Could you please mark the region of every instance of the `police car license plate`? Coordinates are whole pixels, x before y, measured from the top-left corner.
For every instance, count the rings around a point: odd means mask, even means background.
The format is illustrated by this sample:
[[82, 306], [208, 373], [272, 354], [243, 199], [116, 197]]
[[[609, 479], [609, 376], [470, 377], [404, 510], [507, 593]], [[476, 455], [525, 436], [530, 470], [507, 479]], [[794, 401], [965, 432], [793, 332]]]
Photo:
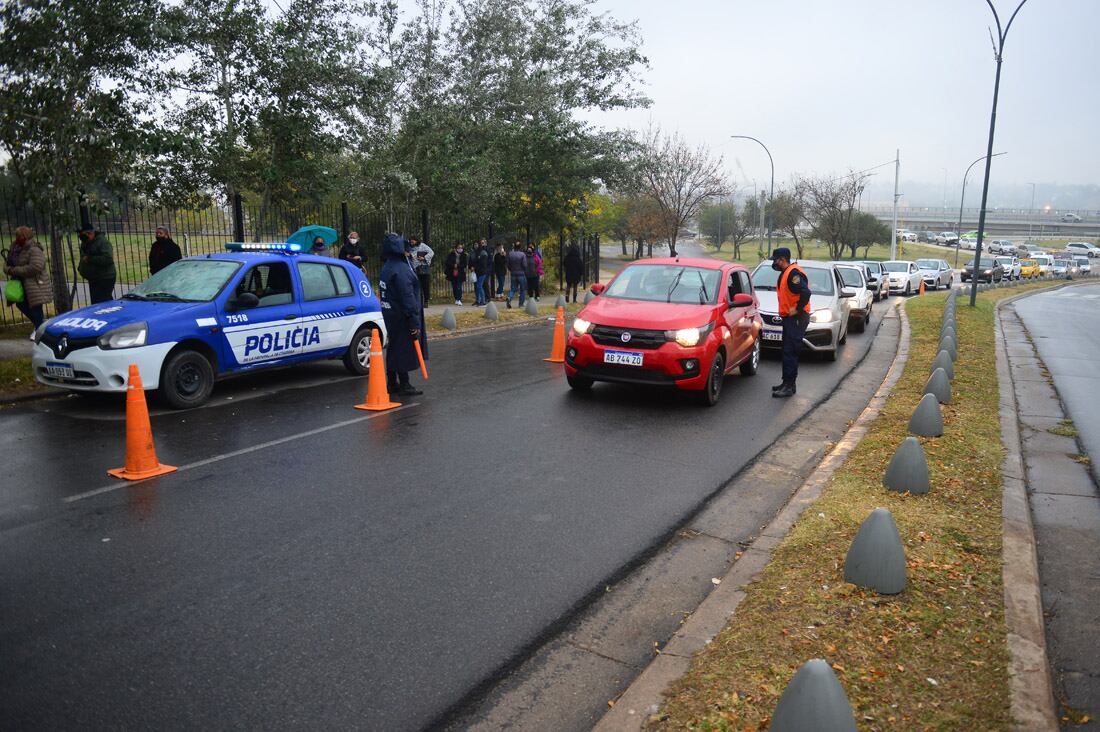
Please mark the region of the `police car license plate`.
[[605, 350], [604, 355], [604, 363], [620, 365], [639, 366], [643, 366], [643, 354], [640, 352], [633, 352], [613, 350]]
[[46, 374], [58, 378], [74, 378], [74, 369], [72, 365], [59, 362], [48, 362], [45, 367]]
[[782, 341], [782, 332], [764, 331], [763, 336], [764, 340], [775, 341]]

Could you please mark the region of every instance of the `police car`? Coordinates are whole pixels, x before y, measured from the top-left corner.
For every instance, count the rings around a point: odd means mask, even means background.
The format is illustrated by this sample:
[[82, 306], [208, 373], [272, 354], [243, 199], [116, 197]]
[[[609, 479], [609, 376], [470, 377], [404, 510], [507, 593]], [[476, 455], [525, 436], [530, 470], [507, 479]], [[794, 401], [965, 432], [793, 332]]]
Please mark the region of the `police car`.
[[55, 317], [36, 329], [32, 365], [36, 379], [43, 384], [84, 392], [125, 392], [129, 365], [138, 364], [145, 389], [157, 389], [167, 403], [176, 408], [190, 408], [206, 402], [217, 376], [340, 356], [349, 372], [359, 375], [367, 374], [373, 330], [387, 338], [380, 305], [364, 272], [345, 261], [299, 253], [299, 244], [268, 244], [226, 244], [227, 252], [185, 258], [158, 272], [118, 300], [96, 304]]

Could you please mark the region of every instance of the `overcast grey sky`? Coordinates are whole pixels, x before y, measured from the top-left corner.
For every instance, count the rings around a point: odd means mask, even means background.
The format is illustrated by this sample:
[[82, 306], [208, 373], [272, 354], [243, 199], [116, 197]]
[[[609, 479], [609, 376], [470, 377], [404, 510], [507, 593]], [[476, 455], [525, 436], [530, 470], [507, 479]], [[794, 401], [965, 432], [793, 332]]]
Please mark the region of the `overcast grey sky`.
[[[902, 179], [941, 191], [947, 169], [949, 201], [957, 198], [963, 170], [985, 152], [995, 67], [987, 26], [994, 22], [984, 0], [597, 0], [594, 6], [622, 20], [637, 19], [651, 68], [644, 73], [651, 108], [585, 116], [603, 126], [644, 128], [650, 119], [724, 155], [731, 175], [744, 189], [746, 177], [767, 183], [768, 163], [764, 152], [752, 142], [728, 140], [729, 134], [748, 134], [764, 140], [775, 158], [777, 186], [793, 173], [843, 173], [889, 160], [901, 148]], [[994, 160], [993, 182], [1018, 185], [1021, 195], [1029, 180], [1042, 184], [1100, 184], [1100, 85], [1097, 41], [1100, 34], [1100, 0], [1029, 0], [1014, 22], [1005, 47], [995, 150], [1009, 153]], [[1018, 0], [993, 0], [1005, 23]], [[892, 186], [892, 170], [883, 170], [873, 182]], [[980, 185], [980, 164], [971, 174], [969, 186]]]

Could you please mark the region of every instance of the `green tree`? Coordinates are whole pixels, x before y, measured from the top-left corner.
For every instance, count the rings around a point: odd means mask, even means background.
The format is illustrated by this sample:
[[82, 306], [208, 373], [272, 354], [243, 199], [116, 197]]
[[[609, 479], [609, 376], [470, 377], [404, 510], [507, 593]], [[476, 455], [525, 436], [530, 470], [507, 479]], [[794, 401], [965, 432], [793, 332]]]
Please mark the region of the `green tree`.
[[792, 190], [781, 190], [773, 199], [767, 208], [770, 214], [773, 225], [776, 230], [790, 236], [794, 239], [799, 259], [804, 258], [803, 242], [801, 236], [802, 228], [805, 218], [805, 202], [801, 191], [797, 187]]
[[70, 308], [69, 274], [64, 273], [60, 229], [73, 223], [72, 197], [105, 186], [118, 189], [128, 186], [137, 165], [159, 147], [152, 126], [142, 111], [142, 101], [157, 89], [158, 74], [154, 65], [164, 54], [160, 4], [155, 0], [100, 0], [94, 3], [23, 0], [0, 4], [0, 146], [9, 157], [8, 166], [20, 182], [22, 194], [46, 215], [55, 305], [60, 312]]
[[804, 178], [797, 184], [804, 193], [806, 205], [806, 217], [812, 225], [812, 235], [826, 243], [830, 259], [836, 260], [842, 257], [852, 230], [852, 224], [857, 199], [865, 184], [867, 178], [866, 174], [850, 174], [840, 178]]
[[724, 242], [729, 241], [734, 249], [734, 259], [740, 258], [740, 248], [749, 235], [749, 230], [734, 200], [720, 202], [716, 204], [707, 202], [702, 205], [698, 217], [698, 222], [700, 233], [710, 239], [719, 252]]
[[[844, 244], [849, 248], [851, 259], [866, 259], [870, 248], [875, 243], [890, 243], [891, 231], [890, 226], [869, 213], [857, 211], [853, 215], [850, 223], [843, 235]], [[858, 256], [858, 250], [861, 246], [864, 250], [862, 256]]]

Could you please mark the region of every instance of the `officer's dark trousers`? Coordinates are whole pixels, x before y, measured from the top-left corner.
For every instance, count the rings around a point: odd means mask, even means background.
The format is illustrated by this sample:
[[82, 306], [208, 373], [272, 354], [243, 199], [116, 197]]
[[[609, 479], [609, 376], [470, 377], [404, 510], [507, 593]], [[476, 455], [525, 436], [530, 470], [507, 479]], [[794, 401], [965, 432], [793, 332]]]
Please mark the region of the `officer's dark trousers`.
[[783, 321], [782, 362], [782, 379], [785, 384], [795, 384], [798, 373], [798, 360], [804, 336], [809, 323], [809, 313], [801, 312], [795, 316], [784, 316]]
[[89, 298], [91, 304], [95, 304], [113, 299], [113, 291], [117, 280], [113, 277], [109, 279], [102, 279], [88, 280]]

